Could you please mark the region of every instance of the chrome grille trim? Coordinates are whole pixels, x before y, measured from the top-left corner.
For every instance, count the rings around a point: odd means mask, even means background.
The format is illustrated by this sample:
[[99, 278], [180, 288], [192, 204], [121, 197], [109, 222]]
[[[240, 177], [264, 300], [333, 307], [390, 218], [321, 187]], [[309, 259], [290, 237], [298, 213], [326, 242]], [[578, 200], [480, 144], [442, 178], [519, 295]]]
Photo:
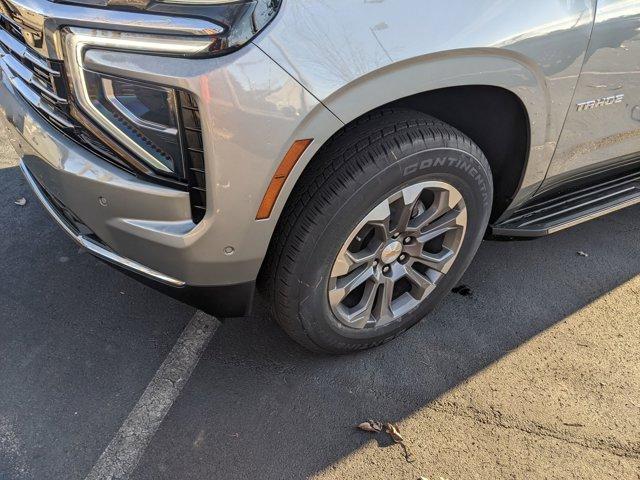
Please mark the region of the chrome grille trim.
[[[68, 103], [67, 99], [59, 95], [56, 86], [56, 81], [60, 82], [62, 78], [62, 70], [56, 70], [55, 65], [41, 57], [20, 40], [21, 32], [17, 25], [0, 14], [0, 59], [3, 73], [17, 92], [30, 104], [50, 121], [62, 129], [73, 130], [75, 126], [72, 120], [68, 116], [66, 108]], [[5, 29], [12, 28], [12, 33]]]
[[74, 125], [61, 113], [56, 112], [51, 106], [44, 101], [42, 97], [35, 92], [18, 76], [10, 76], [9, 79], [14, 88], [34, 107], [58, 123], [63, 127], [69, 129], [73, 129]]
[[[60, 73], [50, 67], [47, 62], [36, 54], [30, 51], [28, 47], [10, 34], [5, 29], [0, 29], [0, 43], [4, 46], [6, 50], [10, 51], [12, 54], [30, 62], [34, 65], [48, 73], [58, 77]], [[1, 15], [2, 19], [6, 19], [7, 18]]]
[[68, 103], [66, 99], [60, 97], [53, 92], [50, 85], [48, 85], [32, 71], [30, 70], [12, 56], [10, 55], [2, 55], [2, 57], [11, 71], [18, 75], [22, 80], [31, 86], [36, 88], [39, 92], [47, 96], [49, 99], [57, 104], [66, 104]]

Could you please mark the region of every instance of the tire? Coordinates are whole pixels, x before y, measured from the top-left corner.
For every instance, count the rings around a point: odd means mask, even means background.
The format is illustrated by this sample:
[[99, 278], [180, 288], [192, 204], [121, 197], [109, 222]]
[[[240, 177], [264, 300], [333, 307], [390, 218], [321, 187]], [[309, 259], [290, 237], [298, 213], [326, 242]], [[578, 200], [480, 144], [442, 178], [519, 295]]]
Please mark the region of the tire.
[[[291, 338], [310, 350], [327, 353], [342, 354], [374, 347], [391, 340], [423, 319], [455, 285], [469, 265], [483, 238], [491, 212], [493, 189], [490, 167], [482, 151], [465, 135], [449, 125], [417, 111], [385, 109], [373, 112], [344, 128], [322, 147], [299, 181], [288, 201], [273, 239], [263, 275], [275, 319]], [[380, 223], [374, 219], [353, 237], [355, 231], [376, 205], [389, 205], [392, 216], [399, 217], [410, 208], [408, 225], [416, 225], [437, 210], [436, 199], [447, 197], [439, 205], [453, 202], [458, 192], [463, 198], [447, 215], [461, 217], [464, 211], [466, 225], [458, 218], [452, 230], [433, 242], [441, 242], [443, 247], [456, 244], [457, 253], [444, 273], [419, 264], [418, 259], [410, 268], [400, 262], [397, 243], [391, 236], [391, 220]], [[347, 298], [337, 302], [344, 292], [334, 292], [347, 279], [333, 274], [342, 272], [337, 258], [367, 257], [368, 251], [383, 248], [380, 259], [360, 267], [370, 278]], [[386, 267], [389, 275], [393, 275], [397, 266], [412, 274], [419, 269], [424, 278], [411, 282], [408, 275], [392, 285], [381, 271]], [[357, 328], [352, 327], [350, 312], [362, 309], [379, 312], [365, 320], [365, 314], [361, 314]], [[416, 255], [428, 255], [439, 247], [420, 245]], [[417, 204], [406, 198], [420, 190]], [[418, 242], [419, 233], [403, 242]], [[370, 292], [358, 300], [359, 290]], [[404, 308], [410, 308], [395, 319], [395, 312], [402, 312]], [[404, 258], [413, 261], [415, 257], [405, 254]], [[423, 283], [425, 277], [434, 285]]]

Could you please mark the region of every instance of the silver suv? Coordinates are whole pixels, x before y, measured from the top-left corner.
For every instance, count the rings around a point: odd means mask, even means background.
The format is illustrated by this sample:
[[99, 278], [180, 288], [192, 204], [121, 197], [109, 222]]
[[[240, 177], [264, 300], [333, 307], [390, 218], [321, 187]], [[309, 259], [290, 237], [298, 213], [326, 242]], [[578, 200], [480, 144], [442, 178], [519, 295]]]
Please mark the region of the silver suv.
[[533, 237], [546, 235], [640, 201], [640, 0], [454, 0], [446, 3], [408, 0], [2, 0], [0, 21], [2, 117], [21, 157], [25, 177], [47, 210], [71, 237], [99, 257], [219, 316], [246, 314], [257, 290], [266, 297], [278, 322], [295, 340], [316, 351], [342, 353], [379, 345], [416, 324], [456, 285], [484, 237]]

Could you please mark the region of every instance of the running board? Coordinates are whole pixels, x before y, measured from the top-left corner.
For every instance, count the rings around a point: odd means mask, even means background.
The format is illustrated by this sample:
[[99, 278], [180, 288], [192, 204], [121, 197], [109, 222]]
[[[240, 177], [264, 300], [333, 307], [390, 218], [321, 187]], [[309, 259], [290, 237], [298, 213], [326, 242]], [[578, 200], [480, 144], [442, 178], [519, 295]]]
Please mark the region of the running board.
[[535, 237], [544, 236], [605, 215], [636, 204], [640, 204], [640, 172], [635, 172], [620, 177], [550, 199], [523, 207], [510, 218], [494, 225], [491, 232], [497, 236], [524, 237]]

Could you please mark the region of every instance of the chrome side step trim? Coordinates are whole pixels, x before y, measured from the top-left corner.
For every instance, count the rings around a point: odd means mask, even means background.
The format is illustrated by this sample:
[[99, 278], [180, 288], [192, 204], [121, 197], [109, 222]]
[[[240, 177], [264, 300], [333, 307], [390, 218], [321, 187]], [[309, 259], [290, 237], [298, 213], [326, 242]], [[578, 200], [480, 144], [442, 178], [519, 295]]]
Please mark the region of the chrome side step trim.
[[80, 245], [85, 248], [94, 255], [106, 261], [156, 281], [175, 287], [184, 287], [186, 283], [182, 281], [161, 273], [125, 257], [119, 255], [106, 247], [87, 237], [77, 233], [70, 227], [68, 223], [51, 204], [39, 185], [33, 177], [23, 161], [20, 161], [20, 167], [29, 185], [36, 195], [38, 199], [49, 213], [64, 231]]
[[571, 221], [568, 221], [560, 225], [548, 229], [546, 233], [550, 234], [583, 223], [609, 214], [640, 203], [640, 192], [636, 192], [636, 194], [630, 198], [619, 203], [615, 203], [611, 205], [588, 214]]
[[635, 172], [617, 178], [545, 201], [523, 207], [510, 218], [492, 226], [492, 233], [497, 236], [522, 237], [538, 237], [548, 235], [603, 216], [633, 205], [640, 204], [640, 172]]

